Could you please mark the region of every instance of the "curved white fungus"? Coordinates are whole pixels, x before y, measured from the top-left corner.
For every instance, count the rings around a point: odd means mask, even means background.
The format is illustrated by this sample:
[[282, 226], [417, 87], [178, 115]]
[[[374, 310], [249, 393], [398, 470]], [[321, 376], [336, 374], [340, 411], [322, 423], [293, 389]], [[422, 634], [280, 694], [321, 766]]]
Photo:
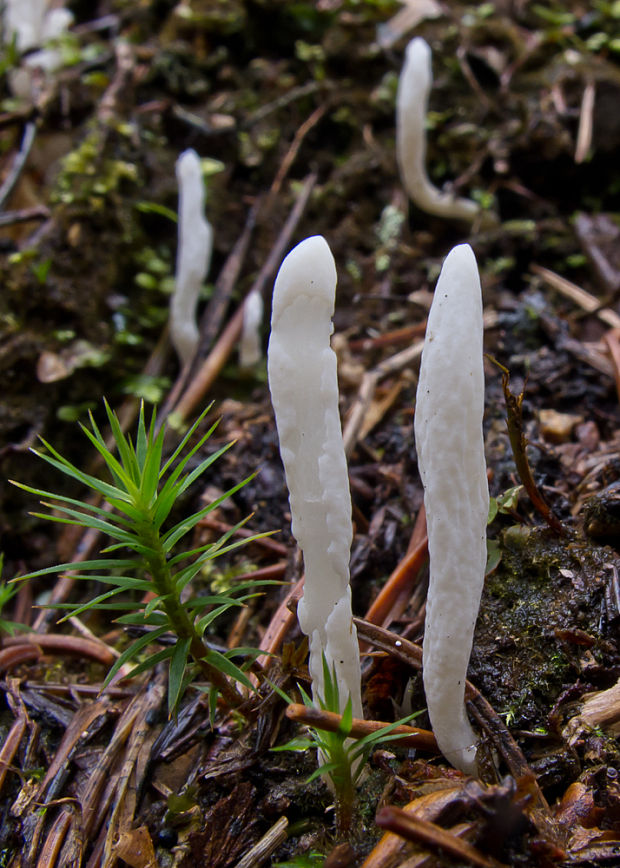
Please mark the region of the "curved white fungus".
[[36, 80], [36, 70], [50, 75], [63, 66], [64, 61], [61, 51], [56, 47], [47, 47], [36, 51], [29, 51], [51, 41], [57, 40], [67, 32], [73, 23], [74, 17], [71, 12], [63, 7], [48, 9], [48, 0], [4, 0], [2, 16], [2, 38], [6, 45], [14, 38], [18, 52], [31, 52], [21, 59], [20, 65], [8, 70], [10, 88], [15, 95], [24, 99], [31, 99], [33, 95], [33, 85]]
[[476, 738], [465, 713], [464, 700], [465, 681], [486, 567], [486, 528], [489, 504], [482, 424], [484, 405], [483, 331], [481, 288], [475, 257], [469, 244], [456, 246], [445, 259], [430, 309], [420, 372], [415, 411], [415, 438], [427, 517], [430, 563], [430, 575], [423, 649], [423, 677], [430, 721], [441, 751], [453, 765], [468, 773], [476, 774]]
[[255, 365], [260, 361], [262, 354], [261, 348], [260, 331], [263, 319], [263, 299], [260, 291], [252, 290], [245, 299], [243, 307], [243, 319], [242, 332], [239, 347], [239, 365], [243, 368], [249, 368]]
[[188, 149], [181, 154], [176, 163], [176, 171], [179, 187], [178, 250], [174, 292], [171, 299], [170, 312], [170, 331], [171, 341], [183, 366], [188, 364], [196, 351], [199, 339], [199, 331], [196, 319], [196, 311], [199, 293], [209, 268], [213, 241], [212, 229], [204, 214], [205, 191], [200, 160], [194, 149]]
[[430, 181], [426, 172], [426, 132], [425, 127], [428, 98], [432, 84], [431, 49], [424, 39], [416, 37], [407, 45], [405, 62], [400, 76], [397, 95], [396, 132], [397, 157], [403, 184], [411, 200], [422, 210], [433, 215], [471, 221], [480, 214], [480, 207], [473, 201], [440, 191]]

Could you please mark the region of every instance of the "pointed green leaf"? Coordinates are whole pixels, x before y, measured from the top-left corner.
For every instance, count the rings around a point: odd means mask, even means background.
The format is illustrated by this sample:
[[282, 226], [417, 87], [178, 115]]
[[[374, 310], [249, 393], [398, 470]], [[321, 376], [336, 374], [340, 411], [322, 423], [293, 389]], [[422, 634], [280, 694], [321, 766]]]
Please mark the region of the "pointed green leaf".
[[162, 540], [165, 552], [170, 551], [178, 541], [190, 531], [207, 515], [223, 502], [243, 487], [253, 477], [249, 477], [239, 483], [192, 516], [185, 520], [180, 522], [172, 528], [164, 535]]
[[104, 683], [104, 687], [108, 685], [114, 676], [123, 665], [134, 657], [139, 652], [149, 644], [154, 642], [167, 631], [167, 627], [164, 626], [148, 632], [132, 643], [120, 656], [113, 665], [106, 677]]
[[168, 714], [171, 715], [176, 708], [181, 694], [181, 690], [189, 649], [191, 642], [191, 637], [178, 640], [175, 645], [173, 654], [170, 661], [169, 672], [168, 699]]
[[213, 666], [229, 677], [243, 685], [254, 692], [256, 689], [245, 673], [223, 654], [210, 648], [204, 659]]
[[169, 646], [152, 655], [148, 656], [145, 660], [138, 664], [131, 670], [130, 675], [132, 678], [145, 671], [151, 670], [160, 663], [168, 659], [172, 656], [174, 650], [173, 646]]

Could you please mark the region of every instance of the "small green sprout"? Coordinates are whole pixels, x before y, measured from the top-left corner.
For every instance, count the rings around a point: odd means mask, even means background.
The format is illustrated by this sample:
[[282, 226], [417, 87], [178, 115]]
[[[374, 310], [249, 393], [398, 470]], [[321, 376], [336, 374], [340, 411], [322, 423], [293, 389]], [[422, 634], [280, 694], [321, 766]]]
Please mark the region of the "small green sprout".
[[[186, 597], [185, 589], [210, 561], [266, 534], [230, 542], [245, 520], [223, 534], [218, 541], [184, 551], [179, 544], [203, 518], [250, 481], [250, 476], [192, 515], [165, 529], [165, 524], [176, 501], [233, 443], [224, 446], [189, 469], [192, 459], [197, 456], [217, 426], [217, 422], [190, 447], [190, 441], [210, 407], [203, 412], [168, 458], [164, 456], [165, 425], [157, 430], [155, 410], [147, 427], [143, 404], [140, 410], [135, 444], [122, 430], [118, 418], [105, 402], [105, 406], [116, 449], [111, 451], [90, 413], [91, 429], [81, 425], [83, 432], [104, 461], [111, 481], [106, 481], [82, 471], [43, 440], [47, 452], [32, 451], [49, 464], [90, 489], [96, 496], [92, 501], [80, 500], [14, 482], [22, 489], [47, 499], [42, 504], [55, 512], [48, 514], [35, 513], [36, 517], [99, 531], [113, 541], [101, 551], [102, 558], [52, 566], [18, 577], [22, 580], [50, 574], [72, 572], [75, 579], [96, 581], [109, 588], [86, 602], [57, 605], [69, 611], [64, 619], [87, 611], [124, 612], [116, 621], [141, 634], [122, 652], [105, 679], [106, 686], [126, 663], [136, 663], [132, 676], [167, 660], [169, 669], [168, 710], [175, 715], [186, 687], [198, 674], [208, 682], [209, 703], [212, 718], [219, 693], [231, 708], [240, 704], [243, 698], [235, 684], [254, 689], [245, 671], [233, 660], [244, 656], [250, 661], [260, 653], [254, 649], [215, 650], [204, 637], [214, 621], [234, 607], [239, 607], [256, 594], [256, 587], [274, 582], [239, 582], [230, 593]], [[156, 654], [148, 654], [147, 647], [157, 643], [163, 647]]]
[[[349, 830], [353, 816], [355, 800], [355, 788], [359, 781], [366, 763], [377, 744], [403, 738], [403, 734], [391, 732], [397, 727], [407, 723], [422, 712], [415, 712], [359, 739], [350, 739], [353, 722], [352, 703], [349, 695], [337, 733], [311, 727], [309, 736], [295, 737], [286, 744], [272, 749], [276, 751], [303, 751], [313, 748], [318, 750], [320, 764], [307, 780], [307, 784], [320, 776], [327, 776], [335, 797], [336, 813], [336, 827], [338, 835], [345, 835]], [[339, 713], [341, 705], [335, 667], [331, 670], [323, 653], [324, 695], [317, 698], [320, 710]], [[314, 708], [315, 704], [305, 691], [299, 686], [304, 705], [308, 708]]]

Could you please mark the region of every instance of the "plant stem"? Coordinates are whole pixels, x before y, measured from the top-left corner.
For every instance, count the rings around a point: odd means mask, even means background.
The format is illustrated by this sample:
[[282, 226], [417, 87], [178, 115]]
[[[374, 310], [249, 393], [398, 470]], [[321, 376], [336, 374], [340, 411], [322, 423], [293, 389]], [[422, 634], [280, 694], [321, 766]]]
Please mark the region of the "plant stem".
[[[339, 838], [345, 838], [348, 836], [353, 820], [355, 793], [355, 789], [349, 772], [345, 781], [342, 781], [335, 794], [335, 817], [336, 833]], [[350, 773], [350, 765], [348, 770]]]
[[189, 652], [207, 680], [220, 691], [224, 699], [230, 707], [237, 707], [243, 702], [243, 698], [232, 682], [222, 672], [207, 662], [208, 648], [196, 631], [193, 623], [182, 605], [169, 568], [159, 534], [153, 527], [146, 526], [143, 530], [142, 540], [152, 554], [146, 558], [149, 570], [157, 592], [162, 598], [163, 605], [171, 625], [179, 640], [190, 639]]

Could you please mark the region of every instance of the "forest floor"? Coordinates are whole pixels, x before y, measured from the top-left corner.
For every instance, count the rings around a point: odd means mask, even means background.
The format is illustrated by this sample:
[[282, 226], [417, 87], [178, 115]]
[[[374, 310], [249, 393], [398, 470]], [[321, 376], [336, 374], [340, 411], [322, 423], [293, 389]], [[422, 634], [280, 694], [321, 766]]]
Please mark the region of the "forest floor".
[[[195, 576], [191, 594], [216, 592], [256, 575], [281, 580], [208, 634], [218, 648], [269, 648], [266, 680], [240, 711], [219, 703], [212, 728], [201, 679], [188, 685], [177, 716], [166, 712], [167, 664], [102, 689], [107, 670], [127, 644], [129, 631], [104, 612], [87, 612], [61, 625], [50, 602], [88, 600], [89, 584], [50, 576], [2, 588], [0, 755], [0, 866], [362, 866], [620, 866], [620, 414], [620, 5], [612, 2], [462, 4], [432, 0], [183, 0], [73, 0], [73, 29], [60, 40], [61, 68], [51, 74], [25, 74], [10, 46], [1, 52], [0, 187], [0, 524], [3, 580], [100, 552], [106, 539], [34, 517], [38, 499], [7, 484], [9, 480], [78, 497], [85, 493], [31, 453], [40, 435], [84, 470], [92, 466], [93, 449], [77, 422], [105, 424], [104, 396], [132, 433], [140, 400], [157, 407], [177, 427], [194, 420], [212, 399], [208, 420], [222, 419], [206, 450], [237, 441], [173, 507], [178, 521], [256, 471], [257, 475], [195, 528], [195, 547], [205, 545], [249, 515], [247, 530], [276, 534], [251, 543]], [[456, 243], [470, 242], [480, 267], [485, 315], [486, 399], [484, 430], [491, 494], [502, 506], [488, 527], [494, 566], [487, 576], [469, 671], [468, 708], [487, 758], [478, 781], [453, 770], [430, 743], [417, 748], [391, 741], [373, 751], [359, 785], [351, 828], [339, 835], [330, 791], [315, 770], [315, 751], [272, 752], [302, 731], [270, 681], [296, 699], [297, 682], [308, 688], [303, 639], [292, 613], [303, 567], [290, 532], [290, 514], [263, 360], [245, 370], [237, 360], [241, 304], [252, 288], [264, 296], [263, 348], [267, 345], [271, 289], [279, 263], [296, 242], [317, 233], [328, 239], [338, 270], [334, 336], [355, 523], [351, 562], [353, 608], [366, 646], [362, 664], [365, 718], [390, 722], [417, 708], [415, 726], [428, 729], [420, 667], [426, 586], [424, 510], [412, 431], [417, 373], [428, 307], [443, 258]], [[176, 158], [189, 147], [202, 157], [215, 250], [201, 303], [201, 344], [189, 376], [180, 374], [166, 331], [176, 252]], [[483, 210], [472, 226], [426, 215], [406, 199], [395, 158], [395, 95], [405, 47], [416, 34], [432, 47], [434, 84], [429, 98], [427, 164], [432, 183], [475, 199]], [[501, 369], [509, 370], [512, 394], [522, 394], [523, 431], [535, 483], [562, 528], [550, 528], [520, 484], [508, 435]], [[8, 620], [32, 628], [9, 635]], [[166, 645], [144, 646], [145, 660]], [[392, 591], [375, 603], [390, 576]]]

